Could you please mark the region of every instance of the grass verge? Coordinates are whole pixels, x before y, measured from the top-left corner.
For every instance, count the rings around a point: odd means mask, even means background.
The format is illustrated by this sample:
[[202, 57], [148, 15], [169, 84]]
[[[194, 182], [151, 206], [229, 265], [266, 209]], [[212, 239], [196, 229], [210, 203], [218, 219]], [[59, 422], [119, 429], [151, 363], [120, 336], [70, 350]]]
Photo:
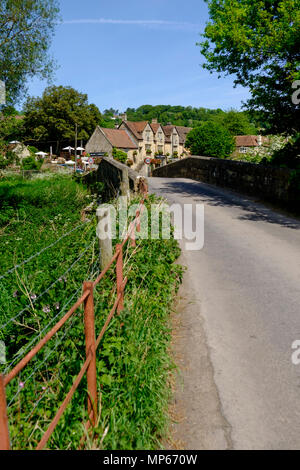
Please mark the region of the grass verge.
[[[169, 351], [171, 335], [169, 317], [173, 299], [182, 275], [181, 267], [174, 263], [180, 252], [177, 242], [172, 240], [138, 240], [136, 248], [128, 247], [124, 259], [128, 281], [125, 297], [125, 308], [121, 315], [113, 319], [96, 353], [99, 391], [99, 423], [88, 437], [86, 447], [106, 449], [154, 449], [159, 447], [168, 423], [168, 402], [170, 395], [168, 377], [173, 366]], [[95, 223], [93, 220], [79, 235], [69, 237], [0, 281], [1, 311], [1, 325], [21, 309], [25, 309], [22, 316], [1, 330], [1, 337], [7, 345], [7, 362], [16, 361], [49, 330], [49, 321], [55, 323], [80, 295], [82, 280], [95, 278], [99, 270], [97, 251], [95, 247]], [[14, 449], [34, 448], [54, 416], [85, 359], [82, 309], [76, 314], [7, 388], [8, 409], [11, 439]], [[67, 177], [56, 177], [47, 181], [5, 181], [0, 184], [0, 199], [6, 218], [2, 216], [1, 255], [5, 261], [1, 269], [2, 274], [14, 263], [26, 258], [56, 239], [80, 221], [80, 212], [88, 199], [88, 191]], [[84, 379], [48, 443], [48, 449], [77, 449], [83, 434], [83, 424], [86, 420], [86, 383]], [[101, 282], [95, 293], [96, 332], [99, 332], [115, 299], [115, 275], [113, 269]], [[83, 256], [66, 276], [62, 275], [84, 251]], [[40, 293], [57, 279], [57, 283], [39, 300]], [[14, 243], [13, 233], [23, 240], [19, 245]], [[158, 202], [152, 195], [147, 204]], [[85, 253], [85, 244], [92, 244]]]

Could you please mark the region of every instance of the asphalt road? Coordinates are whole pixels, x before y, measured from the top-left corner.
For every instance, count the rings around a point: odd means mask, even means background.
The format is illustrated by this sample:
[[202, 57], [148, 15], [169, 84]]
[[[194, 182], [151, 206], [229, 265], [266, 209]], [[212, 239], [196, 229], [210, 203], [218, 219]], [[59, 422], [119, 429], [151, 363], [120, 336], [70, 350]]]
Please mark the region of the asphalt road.
[[294, 365], [291, 360], [293, 342], [300, 338], [300, 222], [270, 209], [247, 198], [228, 191], [188, 179], [149, 178], [150, 191], [166, 197], [170, 203], [203, 203], [205, 208], [205, 240], [203, 249], [199, 251], [187, 251], [182, 240], [183, 253], [181, 260], [188, 268], [182, 292], [185, 297], [182, 318], [183, 334], [180, 349], [180, 360], [184, 385], [178, 395], [183, 404], [185, 419], [177, 429], [178, 436], [186, 439], [186, 448], [207, 449], [300, 449], [300, 365]]

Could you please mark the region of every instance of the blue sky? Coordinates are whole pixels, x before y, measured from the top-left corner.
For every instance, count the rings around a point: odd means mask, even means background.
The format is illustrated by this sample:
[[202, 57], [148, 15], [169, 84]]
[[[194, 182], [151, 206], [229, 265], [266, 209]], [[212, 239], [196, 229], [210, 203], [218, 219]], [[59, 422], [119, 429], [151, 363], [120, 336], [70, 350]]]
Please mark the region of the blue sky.
[[[207, 4], [202, 0], [188, 0], [184, 2], [177, 0], [116, 0], [112, 1], [92, 0], [60, 0], [62, 23], [57, 28], [51, 51], [59, 66], [53, 82], [57, 85], [68, 85], [88, 94], [89, 101], [96, 104], [101, 110], [111, 107], [122, 111], [129, 107], [137, 107], [143, 104], [165, 104], [228, 109], [232, 107], [239, 109], [242, 102], [249, 96], [247, 90], [241, 87], [233, 88], [233, 77], [224, 77], [219, 80], [216, 73], [212, 75], [201, 67], [202, 56], [196, 44], [208, 18]], [[36, 79], [30, 82], [29, 95], [40, 96], [47, 83]]]

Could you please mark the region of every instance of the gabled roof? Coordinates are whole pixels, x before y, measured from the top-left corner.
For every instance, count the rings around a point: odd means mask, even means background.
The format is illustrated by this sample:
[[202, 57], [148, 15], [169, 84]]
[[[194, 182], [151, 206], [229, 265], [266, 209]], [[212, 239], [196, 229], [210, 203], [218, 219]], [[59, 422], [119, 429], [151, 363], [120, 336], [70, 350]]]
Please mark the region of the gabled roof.
[[[255, 147], [259, 146], [258, 139], [259, 136], [251, 135], [243, 135], [241, 136], [237, 136], [235, 137], [236, 141], [236, 146], [239, 147]], [[264, 137], [263, 135], [262, 140], [262, 145], [267, 145], [269, 144], [269, 140], [268, 137]]]
[[180, 126], [176, 126], [177, 131], [179, 135], [180, 144], [184, 144], [186, 139], [187, 134], [193, 129], [189, 127]]
[[175, 129], [177, 128], [173, 125], [165, 125], [167, 126], [162, 126], [164, 132], [166, 137], [166, 143], [170, 143], [171, 141], [171, 135], [175, 127]]
[[148, 125], [148, 121], [133, 122], [131, 121], [123, 121], [122, 125], [123, 124], [130, 130], [137, 140], [143, 140], [142, 134], [146, 126]]
[[125, 130], [117, 129], [104, 128], [100, 128], [101, 130], [104, 134], [113, 147], [119, 148], [122, 149], [135, 149], [138, 147], [137, 146], [130, 137]]
[[150, 123], [150, 127], [151, 127], [154, 134], [156, 134], [158, 130], [161, 125], [158, 123]]

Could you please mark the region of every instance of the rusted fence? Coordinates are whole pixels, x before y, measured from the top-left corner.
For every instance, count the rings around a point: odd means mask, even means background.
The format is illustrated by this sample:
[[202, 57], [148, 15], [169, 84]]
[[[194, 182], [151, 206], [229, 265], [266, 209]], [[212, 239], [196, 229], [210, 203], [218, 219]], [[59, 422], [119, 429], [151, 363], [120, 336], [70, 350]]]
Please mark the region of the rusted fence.
[[[112, 258], [105, 268], [94, 281], [85, 281], [83, 284], [83, 292], [80, 298], [76, 302], [52, 329], [39, 341], [37, 345], [26, 354], [14, 367], [7, 375], [0, 374], [0, 450], [8, 450], [11, 448], [9, 432], [9, 427], [6, 397], [6, 387], [27, 365], [47, 343], [62, 327], [83, 304], [84, 311], [85, 351], [86, 359], [80, 371], [53, 419], [36, 448], [36, 450], [42, 450], [46, 445], [85, 374], [87, 377], [87, 407], [89, 420], [84, 424], [86, 429], [96, 424], [97, 420], [97, 384], [96, 361], [96, 352], [102, 338], [108, 326], [116, 311], [119, 315], [124, 308], [124, 292], [127, 281], [127, 278], [123, 276], [123, 253], [124, 247], [130, 239], [131, 246], [136, 247], [135, 231], [140, 232], [140, 218], [144, 208], [144, 203], [147, 196], [147, 187], [145, 183], [140, 189], [143, 195], [139, 208], [136, 212], [136, 217], [130, 224], [127, 234], [121, 244], [117, 244], [115, 252]], [[116, 271], [116, 284], [117, 290], [115, 302], [97, 338], [95, 330], [94, 293], [95, 288], [114, 264]]]

